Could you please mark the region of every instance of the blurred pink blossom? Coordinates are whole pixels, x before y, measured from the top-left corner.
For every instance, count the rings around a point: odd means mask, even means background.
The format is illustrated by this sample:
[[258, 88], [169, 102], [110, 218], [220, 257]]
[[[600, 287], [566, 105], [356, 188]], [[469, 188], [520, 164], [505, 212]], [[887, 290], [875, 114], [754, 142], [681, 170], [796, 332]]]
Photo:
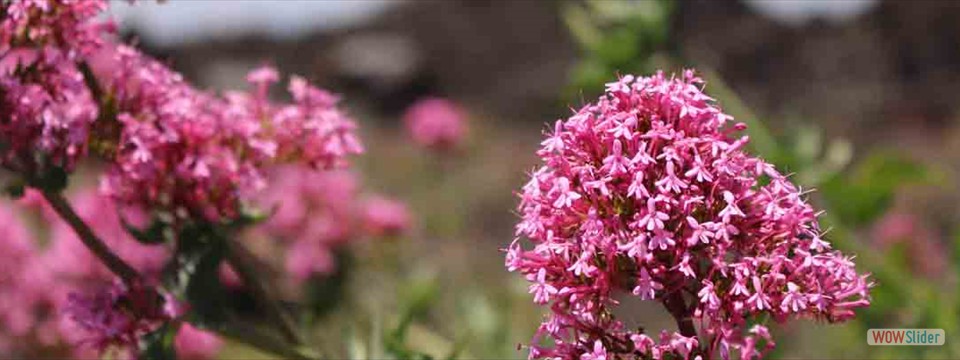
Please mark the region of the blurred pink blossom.
[[401, 234], [410, 228], [411, 216], [405, 204], [395, 200], [379, 196], [375, 196], [367, 200], [364, 205], [364, 222], [369, 233], [375, 236], [395, 236]]
[[939, 278], [948, 267], [948, 260], [945, 255], [946, 251], [932, 230], [919, 218], [914, 214], [893, 210], [886, 214], [874, 224], [871, 231], [874, 242], [883, 249], [887, 249], [897, 244], [904, 244], [903, 250], [907, 252], [909, 262], [914, 271], [930, 278]]
[[187, 323], [181, 325], [174, 341], [174, 346], [179, 359], [188, 360], [205, 360], [214, 359], [217, 354], [223, 345], [223, 340], [216, 335], [210, 332], [198, 329]]
[[82, 333], [82, 345], [87, 345], [103, 352], [109, 349], [118, 349], [123, 355], [135, 359], [139, 338], [159, 328], [164, 322], [170, 320], [170, 315], [164, 312], [160, 294], [152, 287], [136, 285], [130, 286], [116, 283], [112, 286], [89, 294], [70, 293], [65, 311], [68, 319], [72, 321], [77, 331]]
[[466, 135], [466, 115], [458, 105], [448, 99], [429, 97], [417, 101], [407, 109], [403, 117], [407, 130], [414, 141], [422, 146], [437, 150], [449, 150], [460, 145]]

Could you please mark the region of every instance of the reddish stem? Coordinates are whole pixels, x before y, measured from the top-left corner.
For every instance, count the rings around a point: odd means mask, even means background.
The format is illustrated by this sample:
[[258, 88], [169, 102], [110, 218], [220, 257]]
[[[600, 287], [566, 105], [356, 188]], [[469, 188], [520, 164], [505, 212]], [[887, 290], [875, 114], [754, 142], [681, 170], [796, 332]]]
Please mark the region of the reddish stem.
[[51, 206], [67, 223], [76, 233], [83, 244], [115, 274], [121, 278], [126, 284], [131, 285], [138, 282], [142, 279], [141, 275], [136, 270], [117, 255], [106, 245], [101, 241], [93, 231], [79, 216], [72, 208], [67, 200], [59, 193], [55, 193], [44, 191], [42, 193], [44, 197]]

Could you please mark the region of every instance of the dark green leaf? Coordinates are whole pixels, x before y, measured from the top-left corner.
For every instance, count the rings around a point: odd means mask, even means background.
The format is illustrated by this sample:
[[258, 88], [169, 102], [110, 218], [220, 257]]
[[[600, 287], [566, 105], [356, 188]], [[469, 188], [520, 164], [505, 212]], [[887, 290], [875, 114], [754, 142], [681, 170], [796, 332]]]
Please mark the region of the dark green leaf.
[[175, 254], [165, 272], [165, 282], [168, 288], [190, 305], [190, 322], [202, 328], [216, 329], [226, 320], [229, 303], [229, 298], [219, 279], [219, 267], [224, 257], [226, 248], [221, 238], [213, 235], [213, 226], [205, 225], [191, 225], [182, 230], [179, 237], [179, 241]]
[[130, 224], [120, 215], [121, 224], [130, 235], [140, 242], [146, 244], [159, 244], [172, 239], [172, 229], [164, 222], [158, 219], [154, 218], [146, 229], [140, 229]]
[[305, 301], [307, 307], [311, 313], [312, 321], [316, 321], [332, 310], [342, 300], [347, 280], [352, 263], [352, 259], [348, 251], [337, 250], [334, 254], [337, 265], [336, 270], [331, 274], [324, 276], [316, 276], [309, 281], [306, 285]]

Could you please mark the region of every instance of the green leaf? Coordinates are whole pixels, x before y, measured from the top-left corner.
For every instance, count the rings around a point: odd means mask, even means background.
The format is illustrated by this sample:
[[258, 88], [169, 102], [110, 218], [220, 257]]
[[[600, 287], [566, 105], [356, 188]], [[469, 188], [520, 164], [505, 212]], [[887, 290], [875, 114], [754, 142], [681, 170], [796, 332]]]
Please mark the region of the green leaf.
[[138, 241], [144, 244], [160, 244], [173, 239], [173, 230], [162, 220], [155, 218], [153, 219], [148, 227], [144, 229], [140, 229], [128, 223], [124, 217], [120, 215], [120, 220], [122, 225], [127, 232]]
[[311, 322], [315, 322], [331, 311], [342, 301], [350, 270], [353, 260], [348, 251], [341, 250], [337, 250], [334, 254], [337, 266], [333, 274], [322, 276], [315, 276], [306, 284], [305, 299], [305, 303], [311, 314]]
[[177, 331], [177, 327], [170, 323], [166, 323], [159, 328], [141, 337], [139, 344], [139, 355], [138, 359], [143, 360], [176, 360], [177, 356], [174, 346], [174, 341]]
[[896, 154], [880, 153], [874, 153], [856, 165], [854, 169], [844, 176], [838, 175], [822, 183], [820, 191], [825, 201], [829, 203], [831, 211], [835, 212], [843, 223], [854, 226], [864, 225], [872, 221], [884, 213], [891, 203], [896, 192], [901, 186], [923, 182], [930, 179], [930, 172], [921, 164], [905, 158]]
[[219, 279], [218, 273], [220, 264], [225, 256], [226, 247], [221, 238], [214, 236], [212, 225], [188, 225], [181, 232], [178, 245], [175, 253], [165, 272], [164, 280], [168, 288], [190, 305], [190, 322], [198, 327], [210, 329], [217, 329], [226, 321], [229, 304], [229, 298]]
[[414, 320], [424, 316], [436, 299], [438, 291], [436, 282], [431, 279], [417, 279], [408, 284], [400, 295], [401, 299], [401, 315], [396, 327], [384, 337], [385, 347], [389, 353], [400, 359], [432, 359], [432, 356], [411, 348], [407, 344], [407, 333]]

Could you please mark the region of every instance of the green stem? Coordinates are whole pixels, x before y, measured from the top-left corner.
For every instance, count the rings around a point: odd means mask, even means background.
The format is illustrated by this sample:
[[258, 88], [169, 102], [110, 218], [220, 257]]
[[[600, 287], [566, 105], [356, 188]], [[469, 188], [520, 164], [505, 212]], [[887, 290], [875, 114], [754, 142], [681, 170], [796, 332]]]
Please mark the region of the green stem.
[[261, 351], [279, 356], [285, 359], [306, 360], [314, 360], [320, 358], [317, 354], [309, 354], [298, 348], [288, 346], [281, 341], [261, 332], [250, 326], [245, 326], [241, 324], [232, 324], [232, 326], [226, 326], [222, 329], [216, 330], [219, 334], [225, 337], [250, 346]]
[[[133, 284], [142, 280], [142, 275], [112, 251], [79, 216], [62, 194], [44, 191], [43, 196], [58, 215], [68, 223], [78, 236], [84, 245], [112, 272], [123, 280], [127, 284]], [[251, 346], [258, 349], [287, 359], [310, 360], [314, 359], [318, 356], [309, 356], [264, 334], [251, 330], [249, 326], [229, 326], [215, 330], [219, 334]]]
[[300, 345], [305, 343], [299, 333], [297, 324], [279, 301], [273, 295], [276, 291], [270, 288], [266, 282], [260, 277], [255, 266], [255, 256], [240, 243], [227, 239], [223, 239], [228, 247], [227, 260], [251, 291], [253, 296], [264, 306], [268, 315], [277, 326], [286, 340], [295, 345]]

